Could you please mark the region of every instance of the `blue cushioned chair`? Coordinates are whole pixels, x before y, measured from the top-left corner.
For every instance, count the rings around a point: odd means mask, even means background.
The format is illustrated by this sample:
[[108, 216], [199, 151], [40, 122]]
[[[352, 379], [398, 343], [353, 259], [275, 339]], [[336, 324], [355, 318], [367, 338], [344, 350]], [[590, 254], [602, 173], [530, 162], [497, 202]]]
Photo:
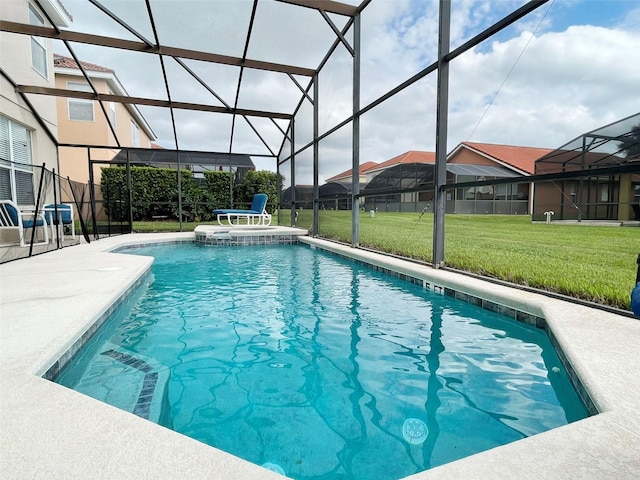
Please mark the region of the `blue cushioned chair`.
[[259, 193], [254, 196], [250, 209], [222, 209], [214, 210], [213, 213], [217, 218], [219, 224], [224, 226], [223, 222], [226, 218], [226, 225], [231, 226], [237, 226], [241, 224], [242, 219], [246, 219], [246, 225], [251, 226], [256, 226], [260, 225], [265, 226], [270, 225], [272, 216], [266, 212], [266, 207], [268, 196], [263, 193]]
[[48, 244], [49, 240], [46, 220], [42, 212], [26, 211], [21, 211], [19, 207], [13, 202], [9, 200], [0, 200], [0, 228], [5, 229], [17, 229], [21, 246], [26, 247], [31, 239], [26, 239], [25, 234], [25, 230], [42, 227], [44, 236], [44, 240], [39, 242], [34, 242], [34, 245], [41, 245]]
[[53, 238], [53, 231], [54, 225], [59, 227], [61, 234], [61, 239], [64, 240], [64, 227], [69, 226], [73, 240], [76, 237], [75, 232], [73, 206], [70, 204], [64, 203], [66, 204], [49, 204], [44, 207], [46, 220], [51, 227]]

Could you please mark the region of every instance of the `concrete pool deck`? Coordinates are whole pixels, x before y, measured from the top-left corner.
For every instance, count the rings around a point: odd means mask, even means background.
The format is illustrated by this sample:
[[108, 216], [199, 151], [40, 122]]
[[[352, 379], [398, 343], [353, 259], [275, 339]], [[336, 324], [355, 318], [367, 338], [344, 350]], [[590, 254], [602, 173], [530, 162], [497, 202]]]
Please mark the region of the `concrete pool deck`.
[[[0, 478], [14, 479], [115, 478], [157, 479], [278, 479], [282, 476], [49, 381], [41, 377], [114, 303], [131, 289], [150, 266], [151, 258], [109, 252], [115, 248], [132, 244], [195, 240], [194, 232], [175, 234], [133, 234], [110, 238], [0, 265]], [[601, 414], [408, 477], [412, 480], [529, 478], [534, 479], [635, 479], [640, 477], [640, 320], [502, 286], [325, 241], [304, 237], [301, 241], [396, 271], [544, 318]]]

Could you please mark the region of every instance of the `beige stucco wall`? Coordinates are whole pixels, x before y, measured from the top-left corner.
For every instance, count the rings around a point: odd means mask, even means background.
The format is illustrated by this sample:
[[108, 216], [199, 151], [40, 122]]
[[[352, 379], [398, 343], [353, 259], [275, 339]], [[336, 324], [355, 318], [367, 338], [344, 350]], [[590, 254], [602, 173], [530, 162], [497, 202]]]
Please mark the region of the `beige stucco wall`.
[[[115, 148], [105, 149], [91, 148], [91, 159], [110, 161], [119, 151], [117, 144], [99, 102], [93, 101], [94, 121], [78, 121], [69, 119], [69, 98], [57, 98], [58, 110], [59, 140], [62, 144], [111, 146]], [[89, 178], [87, 148], [70, 148], [60, 147], [60, 166], [63, 176], [69, 176], [72, 180], [88, 184]], [[116, 120], [115, 125], [115, 131], [121, 146], [150, 148], [151, 139], [139, 125], [139, 145], [133, 145], [131, 125], [133, 119], [131, 113], [124, 104], [114, 103]], [[63, 74], [56, 74], [56, 88], [67, 89], [67, 82], [79, 82], [86, 83], [85, 77]], [[114, 93], [107, 79], [91, 77], [92, 82], [98, 93], [110, 94]], [[99, 184], [101, 166], [95, 165], [94, 170], [94, 181]], [[108, 115], [110, 111], [110, 103], [105, 101], [104, 106]]]
[[[59, 169], [56, 144], [41, 126], [27, 103], [16, 93], [13, 85], [1, 75], [0, 80], [0, 114], [5, 117], [28, 128], [31, 133], [31, 147], [32, 163], [37, 166], [45, 165], [48, 170]], [[45, 41], [48, 54], [48, 76], [46, 79], [31, 66], [31, 36], [0, 32], [0, 66], [16, 84], [34, 85], [52, 87], [53, 80], [52, 40]], [[38, 95], [29, 95], [28, 99], [53, 135], [57, 136], [57, 116], [55, 99]], [[4, 20], [29, 24], [28, 3], [24, 0], [2, 0], [0, 7], [0, 18]], [[15, 243], [19, 241], [17, 229], [0, 229], [0, 243]], [[50, 185], [42, 192], [44, 202], [53, 202], [53, 191]], [[37, 195], [41, 169], [35, 168], [34, 186]]]
[[[2, 68], [16, 84], [32, 85], [54, 87], [52, 40], [46, 40], [48, 56], [48, 79], [42, 76], [31, 66], [31, 36], [0, 32], [0, 64]], [[54, 143], [42, 129], [27, 104], [16, 94], [12, 85], [3, 78], [0, 82], [0, 111], [3, 115], [16, 122], [24, 125], [32, 131], [32, 156], [34, 165], [41, 165], [45, 162], [47, 169], [58, 168], [57, 155]], [[58, 133], [57, 121], [56, 102], [54, 98], [41, 95], [28, 95], [29, 100], [54, 136]], [[3, 0], [0, 9], [0, 18], [14, 22], [29, 23], [28, 10], [28, 2], [24, 0]]]
[[469, 150], [465, 148], [461, 148], [456, 154], [452, 156], [448, 159], [448, 163], [453, 164], [477, 165], [481, 165], [500, 166], [500, 165], [488, 158], [475, 152]]

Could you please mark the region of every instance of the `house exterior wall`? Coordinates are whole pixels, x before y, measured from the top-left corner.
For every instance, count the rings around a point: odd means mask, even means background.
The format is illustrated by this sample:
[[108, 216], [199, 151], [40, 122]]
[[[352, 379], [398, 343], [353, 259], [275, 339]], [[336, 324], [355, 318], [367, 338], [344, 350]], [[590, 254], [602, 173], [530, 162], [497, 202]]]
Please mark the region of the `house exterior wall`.
[[[532, 198], [533, 194], [531, 184], [504, 184], [500, 185], [483, 187], [451, 190], [447, 191], [447, 213], [476, 214], [529, 214], [532, 209]], [[448, 158], [448, 164], [496, 166], [505, 167], [500, 163], [496, 162], [486, 156], [466, 148], [462, 148]], [[485, 177], [456, 176], [456, 178], [447, 182], [457, 182], [481, 180]]]
[[634, 207], [639, 200], [634, 197], [634, 191], [640, 191], [640, 182], [633, 182], [633, 175], [627, 174], [602, 177], [587, 177], [579, 179], [540, 183], [535, 186], [535, 196], [533, 212], [533, 220], [541, 221], [546, 219], [544, 212], [553, 212], [552, 220], [591, 220], [628, 221], [637, 219]]
[[[47, 78], [45, 78], [32, 67], [31, 60], [31, 36], [0, 32], [0, 66], [16, 84], [34, 85], [48, 87], [54, 87], [52, 40], [46, 39], [47, 59]], [[32, 152], [32, 161], [35, 166], [45, 164], [47, 169], [58, 168], [56, 145], [42, 128], [28, 106], [16, 92], [9, 82], [3, 78], [0, 82], [0, 93], [1, 97], [0, 114], [26, 127], [31, 130]], [[29, 100], [37, 112], [54, 136], [58, 133], [56, 102], [54, 98], [42, 95], [29, 95]], [[0, 10], [0, 17], [4, 20], [29, 24], [29, 3], [25, 1], [17, 1], [3, 1]]]
[[484, 156], [470, 150], [466, 148], [461, 148], [456, 154], [452, 156], [448, 159], [447, 163], [452, 164], [480, 165], [499, 166], [503, 166], [498, 164], [490, 159]]
[[[117, 144], [99, 102], [93, 101], [93, 121], [71, 120], [69, 114], [69, 102], [74, 99], [62, 98], [57, 98], [58, 109], [59, 143], [113, 146], [113, 149], [91, 149], [91, 159], [108, 162], [114, 158], [119, 151]], [[132, 124], [135, 120], [125, 104], [104, 102], [104, 106], [109, 116], [112, 106], [115, 110], [115, 131], [121, 146], [126, 147], [134, 147], [149, 148], [152, 140], [145, 130], [138, 125], [139, 143], [134, 145], [132, 134]], [[89, 175], [88, 156], [86, 148], [61, 148], [60, 157], [60, 170], [63, 176], [69, 176], [72, 180], [83, 183], [89, 183]], [[56, 73], [56, 88], [67, 89], [68, 82], [87, 83], [83, 76]], [[110, 94], [114, 93], [108, 78], [95, 78], [88, 72], [92, 82], [98, 93]], [[102, 166], [94, 164], [94, 182], [99, 184]]]
[[[0, 116], [26, 128], [29, 132], [31, 161], [34, 166], [33, 177], [34, 201], [37, 200], [37, 191], [42, 174], [42, 164], [47, 170], [59, 169], [57, 146], [55, 140], [58, 133], [56, 102], [54, 98], [41, 95], [31, 95], [27, 97], [36, 113], [16, 91], [12, 83], [48, 87], [54, 87], [53, 60], [53, 41], [49, 39], [40, 39], [45, 48], [46, 68], [45, 77], [32, 66], [31, 36], [0, 32], [0, 66], [11, 80], [7, 80], [4, 76], [0, 76]], [[29, 2], [25, 0], [14, 0], [12, 1], [3, 1], [0, 10], [0, 19], [25, 24], [29, 24]], [[0, 244], [13, 244], [19, 241], [18, 229], [0, 229]], [[52, 182], [48, 182], [48, 187], [41, 192], [41, 203], [51, 203], [54, 198]], [[38, 121], [39, 116], [53, 137], [53, 139]], [[51, 6], [48, 1], [44, 0], [43, 5]], [[34, 205], [20, 205], [20, 207], [31, 207]], [[61, 6], [57, 3], [56, 8]]]

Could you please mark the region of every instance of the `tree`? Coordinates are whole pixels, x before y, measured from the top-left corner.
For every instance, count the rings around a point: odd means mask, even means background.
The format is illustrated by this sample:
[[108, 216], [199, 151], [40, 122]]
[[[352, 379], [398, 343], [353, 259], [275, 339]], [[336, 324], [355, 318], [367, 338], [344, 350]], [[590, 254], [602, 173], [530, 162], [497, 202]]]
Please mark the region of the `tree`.
[[640, 124], [632, 127], [631, 131], [623, 135], [624, 140], [622, 140], [618, 143], [618, 147], [621, 155], [630, 158], [640, 156]]
[[267, 210], [273, 214], [275, 204], [277, 203], [278, 181], [277, 173], [265, 170], [259, 171], [252, 171], [247, 172], [244, 177], [243, 183], [236, 185], [234, 195], [236, 204], [250, 204], [255, 194], [260, 193], [264, 193], [268, 195], [268, 201]]

